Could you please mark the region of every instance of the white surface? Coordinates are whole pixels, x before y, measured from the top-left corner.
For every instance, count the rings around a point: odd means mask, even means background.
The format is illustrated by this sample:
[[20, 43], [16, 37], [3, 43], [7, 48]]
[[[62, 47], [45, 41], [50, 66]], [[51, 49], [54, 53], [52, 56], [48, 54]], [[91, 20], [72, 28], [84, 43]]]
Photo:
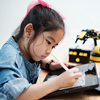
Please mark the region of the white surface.
[[[100, 11], [99, 13], [100, 5], [100, 0], [43, 0], [45, 1], [52, 5], [53, 7], [65, 16], [66, 16], [65, 24], [66, 26], [66, 35], [64, 39], [56, 49], [56, 52], [61, 53], [67, 53], [69, 47], [74, 47], [79, 44], [81, 48], [90, 49], [93, 47], [93, 39], [88, 39], [88, 41], [83, 45], [82, 46], [82, 41], [78, 41], [77, 44], [75, 44], [76, 36], [79, 35], [82, 29], [94, 29], [98, 31], [100, 31]], [[12, 34], [12, 33], [19, 25], [23, 17], [25, 16], [27, 7], [28, 5], [32, 0], [0, 0], [0, 49], [5, 42]], [[99, 42], [100, 44], [100, 39]]]

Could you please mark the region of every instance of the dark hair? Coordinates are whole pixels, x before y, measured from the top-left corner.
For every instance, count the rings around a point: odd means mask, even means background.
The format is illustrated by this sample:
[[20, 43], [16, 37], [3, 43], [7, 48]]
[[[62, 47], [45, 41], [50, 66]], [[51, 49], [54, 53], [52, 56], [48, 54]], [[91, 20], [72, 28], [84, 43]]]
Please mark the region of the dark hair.
[[36, 39], [36, 37], [40, 34], [45, 31], [54, 31], [59, 29], [63, 29], [65, 32], [64, 28], [64, 24], [63, 20], [59, 14], [54, 10], [50, 8], [48, 8], [39, 4], [39, 5], [36, 6], [32, 8], [26, 17], [25, 17], [20, 26], [18, 30], [17, 28], [18, 31], [17, 32], [16, 30], [17, 34], [16, 33], [14, 37], [16, 41], [17, 42], [20, 38], [21, 36], [22, 38], [22, 34], [23, 36], [25, 26], [29, 23], [32, 23], [34, 31], [35, 31], [35, 33], [32, 39], [32, 40], [35, 39]]

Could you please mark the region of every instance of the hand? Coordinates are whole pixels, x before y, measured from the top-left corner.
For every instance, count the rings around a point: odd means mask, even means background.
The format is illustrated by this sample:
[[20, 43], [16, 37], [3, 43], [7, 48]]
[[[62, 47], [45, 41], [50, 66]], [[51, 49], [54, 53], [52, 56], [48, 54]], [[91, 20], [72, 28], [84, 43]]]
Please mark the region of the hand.
[[57, 77], [58, 79], [57, 85], [61, 88], [65, 88], [74, 86], [79, 78], [80, 77], [83, 75], [79, 72], [79, 69], [74, 67], [75, 68], [72, 68], [64, 72]]

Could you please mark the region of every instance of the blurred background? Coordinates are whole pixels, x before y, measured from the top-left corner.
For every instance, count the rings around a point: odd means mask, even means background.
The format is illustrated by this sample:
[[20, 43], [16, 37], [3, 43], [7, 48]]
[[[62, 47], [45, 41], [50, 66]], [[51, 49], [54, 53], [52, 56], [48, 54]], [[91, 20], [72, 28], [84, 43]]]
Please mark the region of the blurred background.
[[[94, 43], [93, 39], [88, 39], [84, 45], [82, 45], [82, 41], [78, 41], [76, 45], [75, 42], [77, 35], [79, 35], [82, 29], [93, 29], [97, 31], [100, 31], [100, 11], [99, 13], [100, 7], [100, 0], [43, 0], [50, 4], [53, 6], [51, 7], [58, 11], [66, 17], [66, 20], [64, 20], [65, 23], [65, 27], [66, 33], [65, 37], [62, 42], [58, 45], [54, 51], [57, 53], [68, 53], [69, 48], [74, 48], [79, 45], [81, 49], [90, 49], [90, 51], [93, 47]], [[33, 0], [0, 0], [0, 49], [2, 46], [8, 39], [12, 34], [15, 29], [19, 26], [22, 19], [25, 16], [27, 9], [28, 4]], [[100, 40], [97, 41], [98, 45], [100, 45]]]

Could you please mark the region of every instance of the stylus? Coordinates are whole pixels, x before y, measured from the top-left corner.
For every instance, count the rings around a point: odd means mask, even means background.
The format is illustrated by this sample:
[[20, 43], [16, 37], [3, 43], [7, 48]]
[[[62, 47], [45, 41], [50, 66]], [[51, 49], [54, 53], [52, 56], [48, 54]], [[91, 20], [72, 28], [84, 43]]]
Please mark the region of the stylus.
[[61, 66], [67, 71], [68, 69], [58, 57], [52, 52], [51, 51], [52, 56], [56, 59]]

